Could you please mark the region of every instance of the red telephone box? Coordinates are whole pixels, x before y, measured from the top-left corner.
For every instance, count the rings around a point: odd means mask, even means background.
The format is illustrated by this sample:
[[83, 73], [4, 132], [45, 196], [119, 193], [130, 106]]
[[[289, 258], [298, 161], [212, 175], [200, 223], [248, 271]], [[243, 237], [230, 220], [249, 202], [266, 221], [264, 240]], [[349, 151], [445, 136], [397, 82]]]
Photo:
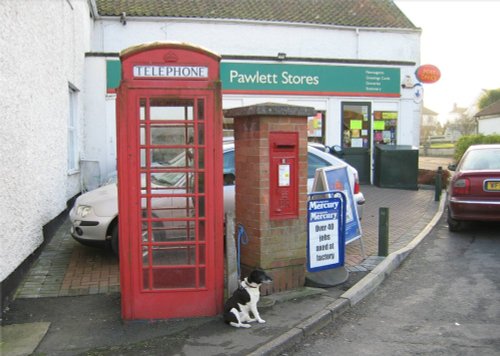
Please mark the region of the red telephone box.
[[221, 311], [223, 303], [223, 222], [222, 119], [219, 68], [220, 56], [189, 44], [169, 43], [153, 43], [129, 48], [121, 53], [122, 79], [117, 96], [119, 228], [120, 273], [122, 304], [122, 318], [127, 319], [151, 319], [216, 315]]

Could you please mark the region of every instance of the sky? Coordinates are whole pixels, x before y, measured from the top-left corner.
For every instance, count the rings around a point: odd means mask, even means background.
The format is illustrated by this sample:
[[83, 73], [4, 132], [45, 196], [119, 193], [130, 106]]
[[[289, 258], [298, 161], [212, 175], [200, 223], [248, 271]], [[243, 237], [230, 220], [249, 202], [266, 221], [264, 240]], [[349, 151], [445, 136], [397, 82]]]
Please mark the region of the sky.
[[424, 84], [424, 106], [429, 109], [439, 114], [440, 121], [444, 123], [446, 119], [446, 114], [452, 110], [455, 102], [459, 107], [468, 107], [474, 104], [481, 93], [483, 89], [495, 89], [500, 88], [500, 0], [442, 0], [394, 0], [397, 5], [414, 24], [422, 29], [421, 42], [421, 64], [434, 64], [440, 69], [441, 77], [438, 82], [431, 84]]

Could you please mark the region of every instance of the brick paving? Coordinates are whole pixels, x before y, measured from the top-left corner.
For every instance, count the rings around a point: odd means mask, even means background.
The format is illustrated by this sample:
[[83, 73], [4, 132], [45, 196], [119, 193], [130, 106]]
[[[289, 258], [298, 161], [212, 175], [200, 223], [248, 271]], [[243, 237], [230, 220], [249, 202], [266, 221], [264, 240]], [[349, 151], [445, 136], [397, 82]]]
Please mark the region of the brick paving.
[[119, 291], [119, 266], [116, 257], [106, 250], [84, 246], [76, 242], [69, 233], [70, 227], [69, 219], [65, 220], [52, 239], [46, 246], [18, 289], [15, 298], [32, 298], [66, 296], [83, 295], [113, 292]]
[[[108, 251], [103, 249], [84, 246], [73, 240], [69, 233], [70, 223], [68, 218], [44, 249], [40, 256], [27, 275], [17, 292], [16, 298], [34, 298], [81, 295], [119, 292], [119, 271], [118, 260]], [[434, 190], [428, 189], [420, 189], [416, 191], [392, 189], [385, 189], [367, 185], [361, 187], [367, 201], [364, 207], [362, 223], [364, 249], [367, 258], [365, 260], [361, 253], [359, 241], [353, 241], [346, 248], [346, 268], [350, 271], [368, 271], [374, 268], [383, 258], [378, 258], [378, 211], [380, 207], [389, 207], [389, 253], [402, 248], [422, 230], [432, 218], [438, 209], [438, 202], [434, 202]]]

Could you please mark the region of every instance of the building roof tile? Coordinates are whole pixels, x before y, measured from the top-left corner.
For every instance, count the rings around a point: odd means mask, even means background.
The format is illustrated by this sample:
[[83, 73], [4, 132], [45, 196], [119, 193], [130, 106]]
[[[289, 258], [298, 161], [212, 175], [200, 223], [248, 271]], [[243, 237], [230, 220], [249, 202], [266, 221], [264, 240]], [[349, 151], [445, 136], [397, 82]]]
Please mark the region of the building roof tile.
[[474, 116], [479, 118], [482, 117], [494, 115], [500, 115], [500, 100], [499, 100], [495, 102], [486, 107], [482, 110], [475, 114]]
[[120, 16], [124, 11], [127, 16], [211, 19], [240, 20], [328, 25], [357, 27], [417, 29], [416, 27], [395, 4], [392, 0], [96, 0], [99, 16]]

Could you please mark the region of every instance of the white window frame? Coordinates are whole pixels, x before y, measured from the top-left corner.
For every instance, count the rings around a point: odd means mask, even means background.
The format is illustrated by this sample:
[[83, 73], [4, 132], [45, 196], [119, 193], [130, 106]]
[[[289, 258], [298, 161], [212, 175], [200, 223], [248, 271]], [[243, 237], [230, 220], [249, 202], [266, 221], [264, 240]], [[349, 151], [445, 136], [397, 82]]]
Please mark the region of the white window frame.
[[68, 174], [74, 174], [79, 172], [79, 150], [78, 129], [79, 125], [78, 114], [78, 94], [79, 90], [73, 85], [70, 82], [68, 86], [69, 96], [68, 129], [67, 164]]

